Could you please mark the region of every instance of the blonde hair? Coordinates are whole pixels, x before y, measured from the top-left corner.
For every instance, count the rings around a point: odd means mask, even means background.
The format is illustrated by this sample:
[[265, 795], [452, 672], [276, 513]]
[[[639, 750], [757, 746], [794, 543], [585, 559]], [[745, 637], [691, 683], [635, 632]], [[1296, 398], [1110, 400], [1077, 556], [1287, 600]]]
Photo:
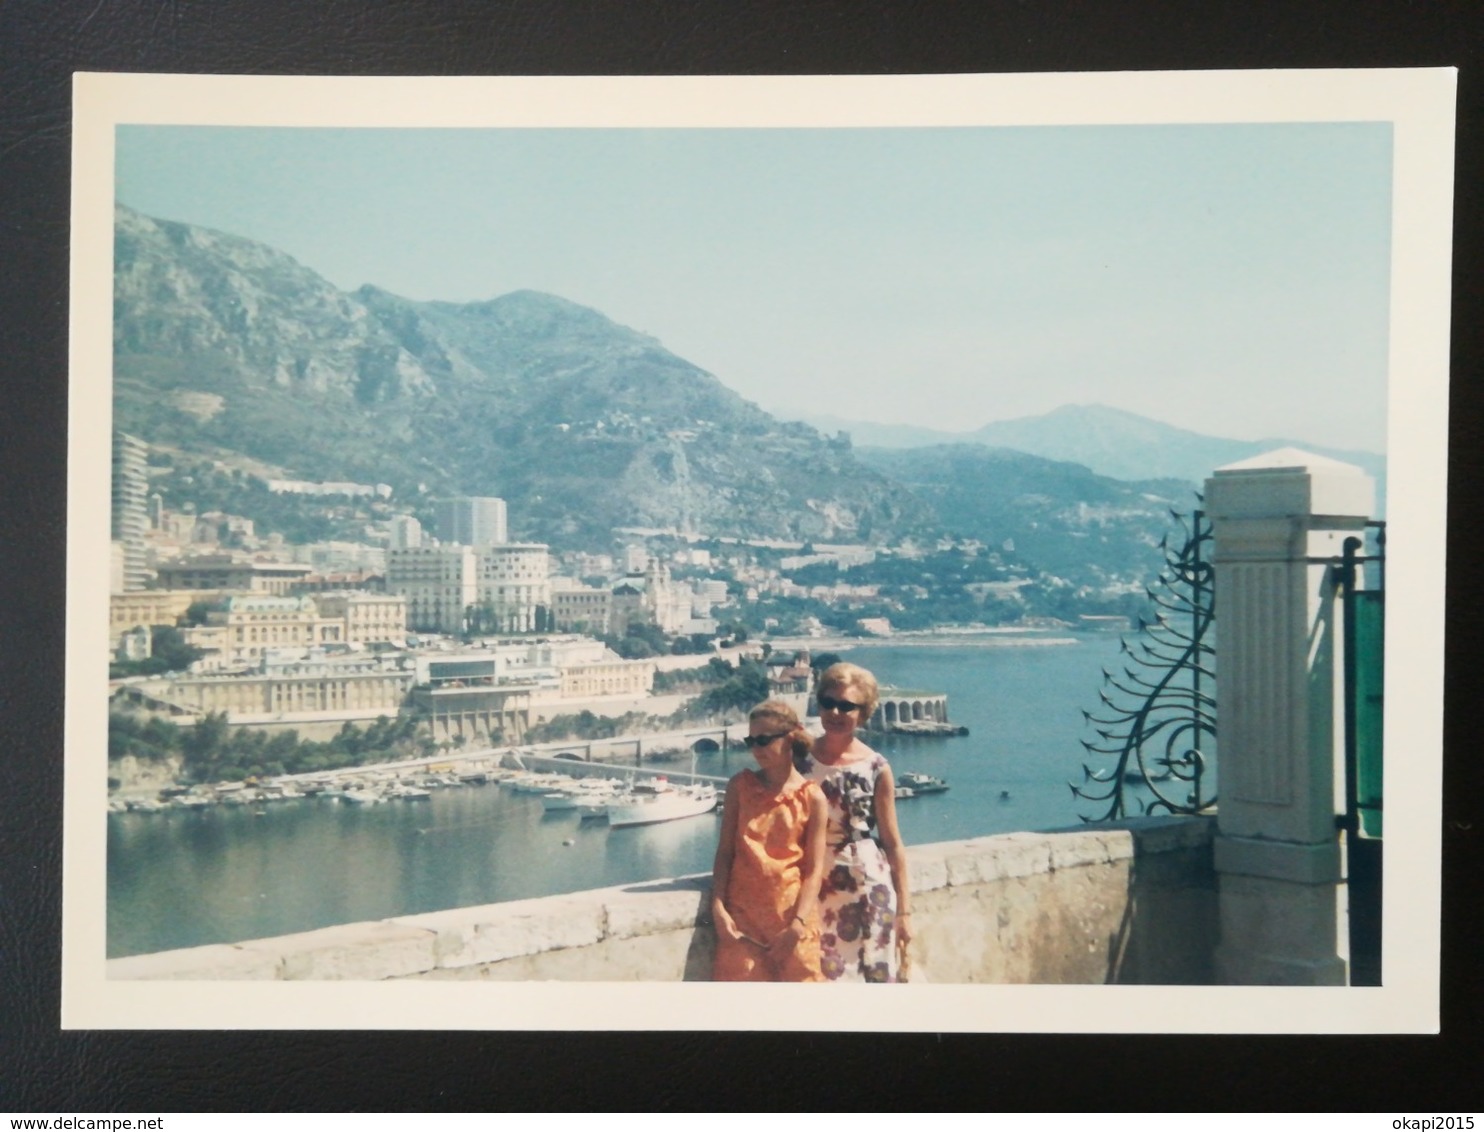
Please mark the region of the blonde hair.
[[749, 722], [760, 719], [774, 719], [789, 732], [789, 740], [796, 759], [801, 758], [809, 753], [812, 747], [812, 738], [804, 727], [795, 709], [783, 700], [770, 699], [755, 706], [749, 713]]
[[879, 700], [879, 688], [877, 680], [869, 670], [848, 662], [838, 662], [825, 670], [820, 676], [817, 684], [816, 693], [827, 693], [831, 689], [839, 690], [848, 687], [856, 693], [851, 699], [860, 704], [861, 723], [865, 723], [873, 715]]

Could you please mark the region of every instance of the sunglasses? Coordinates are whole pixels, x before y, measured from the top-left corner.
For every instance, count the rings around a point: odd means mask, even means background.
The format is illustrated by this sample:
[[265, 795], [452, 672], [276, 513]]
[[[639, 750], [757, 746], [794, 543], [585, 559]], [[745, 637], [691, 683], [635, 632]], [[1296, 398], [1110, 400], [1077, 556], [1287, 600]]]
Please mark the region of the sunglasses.
[[821, 709], [829, 709], [847, 713], [858, 709], [863, 705], [821, 694], [817, 698], [818, 704]]
[[770, 735], [750, 735], [744, 736], [742, 741], [750, 748], [756, 748], [766, 746], [779, 739], [791, 734], [791, 732], [782, 732]]

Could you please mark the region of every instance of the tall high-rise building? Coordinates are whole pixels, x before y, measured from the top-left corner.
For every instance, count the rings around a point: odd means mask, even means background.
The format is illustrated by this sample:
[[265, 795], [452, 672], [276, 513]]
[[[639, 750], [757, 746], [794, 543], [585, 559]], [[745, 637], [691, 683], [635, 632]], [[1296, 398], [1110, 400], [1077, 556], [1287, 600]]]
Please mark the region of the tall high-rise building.
[[505, 500], [494, 497], [458, 497], [436, 501], [437, 534], [441, 542], [478, 548], [507, 542], [507, 514]]
[[144, 441], [117, 430], [112, 437], [111, 539], [120, 545], [122, 553], [122, 585], [125, 592], [143, 590], [149, 576], [146, 555], [145, 533], [149, 526], [147, 460], [148, 447]]

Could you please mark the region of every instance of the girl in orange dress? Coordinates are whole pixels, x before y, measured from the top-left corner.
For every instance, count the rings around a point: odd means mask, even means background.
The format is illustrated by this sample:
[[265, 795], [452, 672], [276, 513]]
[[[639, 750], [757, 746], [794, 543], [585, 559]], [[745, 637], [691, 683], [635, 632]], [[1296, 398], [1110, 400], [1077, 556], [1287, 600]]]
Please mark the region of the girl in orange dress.
[[717, 941], [713, 978], [717, 981], [821, 982], [818, 901], [825, 853], [826, 807], [822, 792], [795, 769], [794, 759], [808, 752], [811, 741], [793, 708], [780, 701], [765, 701], [750, 712], [748, 743], [759, 766], [734, 775], [727, 787], [722, 828], [714, 865], [712, 905]]

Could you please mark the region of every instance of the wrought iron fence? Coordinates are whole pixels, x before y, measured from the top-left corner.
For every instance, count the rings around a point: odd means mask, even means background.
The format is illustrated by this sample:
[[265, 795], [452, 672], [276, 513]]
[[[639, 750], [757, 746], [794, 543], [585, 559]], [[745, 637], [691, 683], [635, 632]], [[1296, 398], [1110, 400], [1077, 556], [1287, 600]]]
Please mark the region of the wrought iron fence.
[[1104, 670], [1099, 710], [1083, 713], [1085, 724], [1098, 738], [1081, 740], [1086, 753], [1105, 761], [1099, 769], [1084, 763], [1082, 784], [1068, 784], [1076, 798], [1101, 805], [1099, 812], [1081, 815], [1084, 821], [1114, 821], [1139, 813], [1197, 814], [1211, 811], [1216, 803], [1214, 763], [1216, 732], [1215, 676], [1213, 672], [1215, 603], [1213, 568], [1209, 556], [1211, 526], [1203, 511], [1195, 510], [1188, 517], [1172, 510], [1170, 514], [1179, 527], [1178, 547], [1167, 534], [1161, 543], [1166, 567], [1146, 590], [1153, 614], [1152, 620], [1141, 619], [1136, 633], [1121, 640], [1122, 671]]

